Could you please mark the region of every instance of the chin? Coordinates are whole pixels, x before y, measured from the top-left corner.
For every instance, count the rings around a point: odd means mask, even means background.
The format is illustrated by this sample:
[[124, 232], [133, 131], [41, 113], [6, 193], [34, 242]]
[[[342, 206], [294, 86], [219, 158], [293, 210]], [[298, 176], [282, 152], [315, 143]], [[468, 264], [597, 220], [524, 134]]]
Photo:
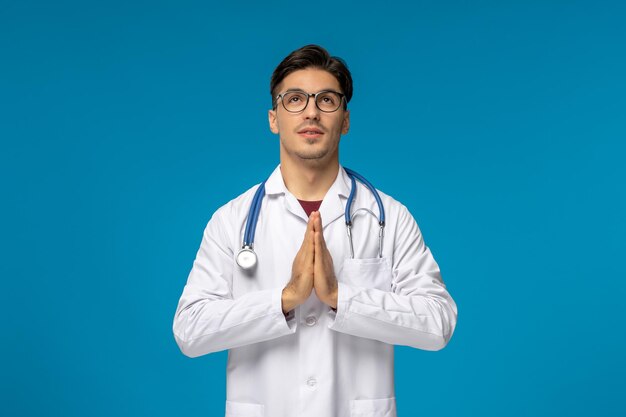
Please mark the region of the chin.
[[317, 151], [319, 152], [308, 152], [296, 153], [296, 156], [302, 160], [322, 160], [327, 154], [326, 150], [321, 152]]

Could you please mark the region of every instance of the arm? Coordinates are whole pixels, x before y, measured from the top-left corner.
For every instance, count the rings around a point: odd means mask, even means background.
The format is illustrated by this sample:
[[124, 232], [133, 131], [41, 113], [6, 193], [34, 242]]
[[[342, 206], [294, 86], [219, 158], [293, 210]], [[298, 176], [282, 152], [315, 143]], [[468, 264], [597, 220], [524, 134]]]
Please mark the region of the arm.
[[359, 278], [339, 280], [337, 300], [337, 312], [330, 310], [329, 315], [335, 320], [329, 325], [330, 329], [356, 336], [378, 340], [390, 344], [404, 345], [426, 350], [439, 350], [446, 346], [452, 335], [457, 322], [457, 307], [442, 281], [439, 268], [430, 251], [425, 244], [417, 224], [406, 208], [402, 206], [399, 216], [394, 244], [393, 265], [381, 262], [345, 270], [343, 274], [358, 274], [369, 273], [378, 275], [371, 282], [391, 282], [391, 289], [387, 291], [381, 289], [360, 287], [349, 283], [360, 282]]
[[173, 331], [176, 342], [183, 353], [191, 358], [209, 353], [269, 340], [295, 332], [295, 316], [293, 312], [288, 315], [283, 314], [282, 301], [283, 288], [278, 288], [249, 292], [233, 300], [232, 289], [232, 281], [234, 264], [233, 251], [229, 246], [230, 241], [223, 224], [219, 210], [211, 219], [205, 229], [202, 241], [176, 311], [173, 324]]

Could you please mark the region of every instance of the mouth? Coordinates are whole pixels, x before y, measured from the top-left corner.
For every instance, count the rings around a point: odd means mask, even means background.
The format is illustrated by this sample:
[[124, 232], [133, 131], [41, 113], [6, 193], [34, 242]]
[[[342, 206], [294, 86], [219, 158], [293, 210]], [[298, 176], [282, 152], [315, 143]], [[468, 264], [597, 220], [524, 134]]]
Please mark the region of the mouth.
[[306, 138], [316, 138], [322, 136], [324, 132], [320, 129], [315, 127], [305, 127], [307, 128], [303, 128], [297, 132], [300, 135]]

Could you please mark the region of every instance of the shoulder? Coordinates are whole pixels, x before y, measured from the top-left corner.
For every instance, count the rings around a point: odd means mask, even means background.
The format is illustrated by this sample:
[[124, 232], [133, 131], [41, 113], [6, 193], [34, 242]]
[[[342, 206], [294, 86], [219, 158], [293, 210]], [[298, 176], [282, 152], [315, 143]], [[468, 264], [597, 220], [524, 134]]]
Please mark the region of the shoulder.
[[422, 234], [421, 230], [415, 218], [407, 206], [393, 197], [380, 190], [377, 189], [383, 204], [385, 211], [385, 219], [386, 229], [393, 232], [393, 236], [394, 236], [401, 240], [409, 240], [412, 238], [420, 238]]
[[235, 211], [239, 211], [244, 207], [248, 208], [252, 201], [255, 193], [261, 183], [259, 183], [254, 185], [236, 197], [227, 202], [215, 211], [216, 213], [225, 214]]
[[258, 183], [248, 189], [236, 197], [227, 202], [218, 208], [213, 214], [212, 218], [216, 218], [223, 222], [227, 223], [241, 216], [242, 212], [246, 217], [250, 208], [254, 195], [261, 183]]
[[[380, 198], [384, 208], [385, 214], [385, 220], [386, 224], [395, 223], [399, 221], [406, 221], [408, 217], [413, 218], [406, 206], [398, 200], [390, 195], [381, 190], [376, 187], [376, 190]], [[370, 191], [365, 187], [365, 186], [361, 184], [360, 185], [363, 189], [362, 193], [367, 193], [371, 195]], [[372, 195], [372, 200], [375, 197]]]

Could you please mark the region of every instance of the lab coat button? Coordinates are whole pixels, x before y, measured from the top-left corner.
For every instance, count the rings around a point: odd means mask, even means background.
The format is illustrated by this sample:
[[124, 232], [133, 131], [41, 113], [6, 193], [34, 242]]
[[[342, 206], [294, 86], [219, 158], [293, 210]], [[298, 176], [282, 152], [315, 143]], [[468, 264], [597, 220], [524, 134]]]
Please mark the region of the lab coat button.
[[315, 378], [309, 378], [307, 381], [307, 385], [311, 387], [314, 387], [315, 386], [317, 382]]
[[316, 317], [312, 316], [310, 316], [306, 318], [306, 325], [310, 326], [314, 326], [315, 325], [317, 321]]

